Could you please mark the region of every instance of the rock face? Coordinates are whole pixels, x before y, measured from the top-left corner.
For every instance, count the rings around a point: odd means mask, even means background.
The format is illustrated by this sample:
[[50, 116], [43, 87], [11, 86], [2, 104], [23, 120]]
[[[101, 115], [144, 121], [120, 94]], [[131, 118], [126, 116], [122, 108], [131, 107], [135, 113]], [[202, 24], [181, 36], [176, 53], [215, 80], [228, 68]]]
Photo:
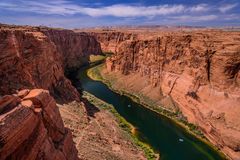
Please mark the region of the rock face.
[[[73, 31], [63, 30], [56, 30], [45, 28], [21, 27], [2, 26], [0, 29], [0, 95], [13, 93], [17, 90], [25, 88], [41, 88], [50, 90], [51, 95], [65, 101], [76, 100], [80, 97], [75, 88], [71, 85], [70, 81], [64, 76], [64, 69], [67, 69], [71, 67], [79, 67], [83, 62], [87, 62], [87, 57], [90, 54], [97, 54], [101, 53], [100, 45], [93, 37], [86, 34], [76, 33], [76, 35]], [[81, 59], [83, 55], [86, 57]]]
[[64, 69], [67, 70], [73, 68], [78, 68], [82, 65], [87, 63], [89, 59], [88, 59], [90, 54], [100, 54], [102, 53], [100, 43], [93, 36], [89, 36], [89, 34], [83, 32], [79, 33], [76, 33], [70, 30], [63, 30], [45, 29], [41, 29], [42, 32], [47, 36], [48, 36], [51, 41], [56, 45], [57, 49], [61, 56], [61, 60], [63, 63]]
[[101, 45], [101, 49], [106, 52], [111, 52], [115, 53], [117, 48], [118, 48], [118, 44], [119, 46], [121, 42], [128, 40], [132, 40], [136, 38], [136, 34], [129, 33], [117, 32], [112, 31], [110, 32], [89, 32], [89, 34], [93, 36], [99, 41]]
[[75, 147], [73, 142], [71, 133], [69, 129], [65, 128], [55, 101], [49, 94], [48, 91], [40, 89], [34, 89], [30, 91], [28, 90], [23, 90], [18, 93], [18, 95], [9, 95], [3, 96], [0, 100], [0, 159], [3, 160], [7, 159], [16, 160], [31, 160], [36, 159], [53, 160], [51, 159], [60, 160], [78, 160], [77, 151]]
[[[198, 125], [209, 139], [233, 159], [239, 159], [240, 157], [240, 73], [240, 32], [210, 31], [201, 31], [179, 32], [166, 32], [158, 33], [154, 36], [152, 34], [147, 37], [148, 33], [133, 40], [129, 39], [116, 44], [112, 44], [107, 46], [117, 46], [115, 55], [106, 61], [106, 65], [109, 72], [119, 72], [129, 77], [139, 74], [146, 86], [150, 86], [153, 88], [158, 88], [158, 93], [164, 101], [165, 97], [170, 97], [187, 118], [189, 121]], [[105, 44], [105, 35], [101, 44]], [[141, 86], [137, 82], [133, 85]], [[109, 51], [112, 47], [105, 49]], [[116, 41], [116, 39], [109, 41], [112, 42]], [[109, 33], [111, 36], [113, 33]]]

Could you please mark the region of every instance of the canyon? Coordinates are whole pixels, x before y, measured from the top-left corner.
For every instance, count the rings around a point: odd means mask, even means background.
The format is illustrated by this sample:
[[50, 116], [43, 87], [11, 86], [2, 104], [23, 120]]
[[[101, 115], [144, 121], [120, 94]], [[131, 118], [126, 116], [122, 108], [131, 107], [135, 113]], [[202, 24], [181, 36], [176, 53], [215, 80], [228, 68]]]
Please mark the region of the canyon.
[[[112, 115], [106, 111], [100, 110], [82, 98], [77, 90], [66, 76], [73, 70], [79, 69], [79, 67], [89, 64], [90, 59], [90, 55], [102, 55], [101, 45], [95, 38], [95, 37], [83, 32], [77, 33], [70, 30], [42, 27], [20, 26], [0, 24], [0, 160], [12, 159], [10, 160], [19, 159], [25, 160], [32, 159], [42, 159], [49, 160], [56, 159], [67, 160], [108, 158], [112, 159], [146, 159], [144, 153], [132, 142], [131, 138], [127, 138], [126, 133], [119, 128], [118, 124]], [[112, 140], [112, 130], [116, 139]]]
[[[217, 29], [141, 29], [137, 28], [76, 30], [68, 30], [55, 28], [7, 25], [0, 24], [0, 31], [0, 159], [65, 159], [74, 160], [80, 158], [89, 159], [108, 158], [125, 159], [129, 157], [133, 159], [145, 159], [143, 153], [131, 141], [125, 139], [112, 116], [108, 112], [99, 110], [83, 99], [66, 75], [84, 65], [88, 64], [90, 55], [100, 55], [104, 53], [113, 53], [106, 59], [105, 66], [101, 73], [103, 77], [111, 79], [114, 83], [113, 88], [126, 91], [133, 94], [140, 94], [154, 102], [158, 106], [175, 113], [180, 111], [186, 119], [197, 126], [212, 143], [220, 149], [230, 158], [236, 160], [240, 158], [240, 63], [240, 31], [228, 31]], [[114, 130], [114, 141], [110, 139]], [[119, 148], [123, 148], [125, 152], [120, 152]]]
[[16, 90], [38, 88], [48, 89], [51, 95], [62, 101], [70, 101], [79, 99], [79, 94], [76, 89], [72, 86], [70, 81], [65, 77], [64, 72], [66, 72], [73, 67], [77, 68], [84, 64], [88, 63], [89, 55], [92, 54], [100, 54], [101, 50], [100, 45], [95, 38], [84, 33], [75, 33], [69, 30], [44, 28], [45, 27], [25, 27], [2, 25], [0, 28], [0, 53], [1, 51], [0, 60], [0, 91], [1, 95], [15, 93]]
[[0, 25], [0, 30], [0, 87], [0, 138], [1, 142], [0, 151], [0, 160], [11, 159], [48, 159], [75, 160], [79, 159], [77, 150], [70, 129], [64, 127], [63, 121], [55, 100], [59, 103], [64, 103], [74, 101], [72, 100], [80, 101], [80, 96], [78, 92], [72, 85], [69, 79], [65, 78], [65, 73], [72, 67], [78, 67], [88, 63], [89, 54], [101, 54], [101, 49], [99, 44], [94, 37], [89, 36], [84, 33], [74, 33], [73, 31], [60, 29], [53, 29], [42, 27]]
[[95, 36], [100, 43], [104, 52], [112, 52], [114, 55], [106, 60], [106, 67], [102, 72], [102, 76], [115, 82], [113, 88], [126, 91], [135, 94], [141, 94], [152, 100], [157, 105], [163, 107], [172, 112], [181, 112], [186, 117], [188, 121], [197, 125], [207, 138], [227, 155], [233, 159], [240, 159], [240, 92], [240, 32], [220, 29], [152, 29], [124, 28], [120, 29], [119, 28], [106, 30], [96, 29], [88, 30], [89, 34]]

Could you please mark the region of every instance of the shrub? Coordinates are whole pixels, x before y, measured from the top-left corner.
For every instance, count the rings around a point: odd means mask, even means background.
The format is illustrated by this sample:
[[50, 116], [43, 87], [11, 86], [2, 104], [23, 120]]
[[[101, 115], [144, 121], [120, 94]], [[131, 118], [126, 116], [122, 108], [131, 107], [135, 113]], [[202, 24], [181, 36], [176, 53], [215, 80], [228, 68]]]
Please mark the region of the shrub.
[[186, 95], [191, 97], [196, 100], [200, 99], [198, 98], [200, 97], [196, 94], [197, 93], [193, 91], [189, 91], [189, 93], [188, 91]]

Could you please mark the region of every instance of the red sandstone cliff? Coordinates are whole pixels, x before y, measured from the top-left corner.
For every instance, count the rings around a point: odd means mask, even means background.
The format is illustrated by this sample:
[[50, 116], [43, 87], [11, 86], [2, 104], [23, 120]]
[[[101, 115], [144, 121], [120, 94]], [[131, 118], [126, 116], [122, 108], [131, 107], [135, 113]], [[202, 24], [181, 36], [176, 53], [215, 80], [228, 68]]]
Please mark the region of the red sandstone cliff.
[[100, 45], [93, 37], [83, 33], [76, 33], [66, 30], [56, 30], [45, 28], [0, 26], [0, 95], [13, 93], [17, 90], [25, 88], [39, 88], [48, 89], [52, 95], [64, 101], [75, 100], [79, 100], [79, 95], [75, 88], [71, 84], [69, 80], [64, 75], [64, 70], [73, 67], [79, 67], [83, 62], [87, 62], [87, 56], [90, 54], [97, 54], [101, 53]]
[[77, 155], [77, 151], [75, 147], [73, 142], [71, 133], [69, 129], [65, 128], [55, 101], [49, 94], [48, 91], [40, 89], [35, 89], [30, 91], [24, 90], [20, 91], [17, 95], [9, 95], [3, 96], [0, 100], [0, 160], [10, 159], [13, 160], [32, 160], [36, 159], [53, 160], [74, 160], [78, 159]]
[[95, 37], [101, 45], [101, 49], [106, 52], [111, 52], [115, 53], [118, 47], [121, 43], [122, 42], [128, 40], [134, 40], [136, 38], [136, 34], [129, 33], [117, 32], [112, 31], [110, 32], [89, 32], [89, 34]]
[[100, 44], [96, 39], [95, 37], [91, 36], [88, 34], [83, 32], [79, 33], [76, 33], [70, 30], [66, 30], [46, 29], [41, 29], [42, 32], [47, 36], [48, 36], [51, 41], [56, 45], [57, 49], [61, 56], [61, 60], [63, 63], [64, 69], [78, 68], [82, 65], [87, 63], [89, 59], [88, 59], [90, 54], [100, 54], [102, 53]]
[[[199, 125], [207, 137], [227, 154], [234, 159], [240, 158], [240, 73], [240, 32], [210, 31], [200, 31], [182, 32], [178, 32], [165, 32], [148, 35], [148, 33], [144, 33], [140, 35], [134, 40], [131, 39], [118, 43], [117, 39], [106, 40], [115, 44], [108, 44], [109, 48], [105, 48], [105, 50], [111, 50], [113, 46], [117, 46], [115, 55], [107, 60], [106, 65], [109, 72], [120, 72], [127, 77], [125, 83], [132, 77], [139, 75], [133, 86], [137, 86], [139, 92], [146, 91], [146, 88], [155, 88], [156, 93], [152, 93], [154, 90], [148, 90], [151, 94], [158, 94], [160, 98], [160, 102], [170, 96], [189, 121]], [[103, 38], [97, 38], [102, 41], [101, 44], [107, 44], [105, 37], [109, 37], [114, 33], [109, 33], [109, 36], [104, 35]], [[95, 33], [99, 36], [102, 34]]]

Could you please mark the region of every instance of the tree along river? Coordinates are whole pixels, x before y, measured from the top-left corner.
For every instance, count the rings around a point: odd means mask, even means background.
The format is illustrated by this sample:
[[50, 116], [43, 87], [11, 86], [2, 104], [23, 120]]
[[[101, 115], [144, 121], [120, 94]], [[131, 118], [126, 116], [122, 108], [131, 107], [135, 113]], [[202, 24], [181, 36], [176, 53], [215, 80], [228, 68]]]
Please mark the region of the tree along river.
[[88, 92], [92, 94], [98, 98], [110, 104], [112, 104], [119, 114], [135, 127], [136, 132], [134, 133], [137, 138], [142, 141], [150, 145], [155, 151], [160, 153], [160, 159], [163, 160], [220, 160], [222, 159], [218, 152], [213, 149], [209, 146], [190, 134], [184, 129], [175, 123], [170, 119], [162, 115], [160, 115], [150, 110], [135, 102], [128, 97], [117, 93], [108, 88], [108, 86], [101, 82], [90, 79], [87, 75], [87, 69], [90, 67], [84, 67], [77, 72], [77, 77], [73, 77], [80, 82], [76, 87]]

